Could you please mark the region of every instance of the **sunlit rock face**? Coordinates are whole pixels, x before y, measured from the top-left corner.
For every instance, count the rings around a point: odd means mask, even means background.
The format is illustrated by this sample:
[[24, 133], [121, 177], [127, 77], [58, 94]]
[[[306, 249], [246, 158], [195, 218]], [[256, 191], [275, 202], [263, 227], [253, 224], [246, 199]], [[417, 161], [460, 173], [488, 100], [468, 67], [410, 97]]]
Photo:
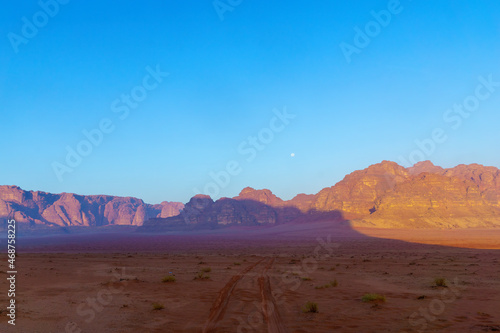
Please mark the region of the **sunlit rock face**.
[[323, 189], [317, 194], [312, 207], [319, 211], [327, 211], [338, 210], [344, 212], [349, 217], [357, 217], [370, 214], [374, 207], [376, 201], [380, 196], [393, 189], [395, 185], [404, 181], [409, 177], [408, 171], [394, 162], [384, 161], [371, 166], [363, 170], [354, 171], [332, 187]]
[[316, 194], [300, 194], [288, 201], [282, 200], [267, 189], [244, 188], [235, 198], [222, 198], [215, 201], [207, 195], [196, 195], [185, 205], [178, 202], [165, 202], [155, 205], [150, 205], [137, 198], [96, 195], [85, 196], [68, 193], [56, 194], [41, 192], [25, 191], [15, 186], [0, 186], [0, 218], [14, 218], [19, 222], [32, 225], [83, 226], [126, 225], [140, 226], [145, 225], [152, 231], [167, 227], [195, 228], [200, 227], [211, 228], [241, 225], [246, 226], [271, 225], [291, 222], [297, 220], [304, 222], [325, 218], [351, 220], [353, 224], [378, 227], [444, 228], [483, 227], [500, 226], [500, 170], [494, 167], [486, 167], [478, 164], [462, 165], [446, 169], [436, 166], [429, 161], [420, 162], [409, 168], [405, 168], [393, 162], [384, 161], [364, 169], [352, 172], [334, 186], [325, 188]]

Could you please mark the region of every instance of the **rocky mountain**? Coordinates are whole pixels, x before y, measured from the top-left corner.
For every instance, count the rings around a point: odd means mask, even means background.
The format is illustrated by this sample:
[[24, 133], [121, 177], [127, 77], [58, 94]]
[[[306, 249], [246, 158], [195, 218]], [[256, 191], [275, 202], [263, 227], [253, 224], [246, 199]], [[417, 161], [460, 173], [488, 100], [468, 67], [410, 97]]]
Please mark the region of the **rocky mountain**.
[[479, 187], [470, 180], [456, 177], [451, 177], [441, 174], [424, 172], [410, 178], [396, 185], [393, 190], [382, 195], [376, 200], [373, 214], [364, 218], [370, 223], [376, 226], [387, 227], [442, 227], [446, 228], [465, 227], [481, 227], [500, 226], [500, 210], [489, 202]]
[[214, 202], [209, 196], [203, 195], [198, 195], [192, 198], [185, 206], [179, 215], [167, 218], [155, 218], [145, 222], [143, 226], [140, 230], [146, 232], [153, 232], [168, 229], [179, 229], [214, 228], [222, 226], [237, 225], [245, 226], [268, 225], [286, 222], [298, 216], [300, 212], [298, 209], [289, 207], [282, 207], [283, 201], [275, 196], [268, 190], [257, 190], [246, 188], [236, 198], [222, 198]]
[[462, 165], [446, 169], [433, 165], [430, 161], [420, 162], [409, 168], [405, 168], [393, 162], [384, 161], [345, 176], [343, 180], [331, 187], [325, 188], [316, 194], [300, 194], [288, 201], [282, 200], [267, 189], [258, 190], [248, 187], [244, 189], [235, 198], [222, 198], [216, 201], [205, 195], [196, 195], [185, 205], [173, 202], [164, 202], [158, 205], [145, 204], [141, 199], [106, 196], [82, 196], [68, 193], [58, 194], [26, 191], [14, 186], [0, 186], [0, 217], [13, 217], [18, 221], [38, 225], [81, 226], [124, 225], [144, 226], [140, 230], [153, 232], [171, 228], [193, 229], [198, 228], [212, 228], [236, 225], [249, 226], [278, 224], [293, 221], [309, 221], [317, 219], [339, 220], [348, 219], [355, 225], [383, 227], [441, 228], [476, 227], [500, 227], [500, 170], [494, 167], [486, 167], [478, 164]]
[[494, 167], [488, 167], [477, 164], [465, 165], [461, 164], [453, 168], [443, 170], [442, 174], [449, 177], [452, 177], [473, 182], [478, 188], [483, 198], [491, 205], [498, 207], [500, 207], [500, 170]]
[[133, 225], [138, 226], [152, 217], [167, 217], [179, 214], [184, 205], [177, 202], [163, 202], [157, 205], [150, 205], [137, 198], [100, 195], [83, 196], [69, 193], [55, 194], [43, 192], [26, 191], [16, 186], [0, 186], [0, 219], [13, 218], [18, 222], [32, 225], [75, 226]]
[[[499, 169], [475, 164], [458, 166], [453, 168], [445, 169], [434, 165], [429, 161], [418, 163], [402, 172], [398, 176], [392, 184], [388, 183], [384, 191], [379, 192], [374, 199], [374, 205], [369, 215], [366, 211], [366, 207], [372, 202], [365, 202], [365, 211], [356, 217], [360, 223], [382, 227], [433, 227], [446, 228], [469, 227], [500, 227], [500, 217], [499, 202], [500, 186]], [[381, 165], [387, 165], [393, 162], [383, 162], [376, 167], [380, 170]], [[383, 176], [379, 172], [379, 179]], [[391, 178], [393, 173], [389, 172]]]
[[421, 161], [412, 166], [407, 169], [410, 175], [417, 175], [424, 172], [441, 174], [442, 173], [444, 169], [442, 167], [436, 166], [430, 161]]
[[393, 162], [384, 161], [381, 163], [373, 165], [363, 170], [354, 171], [332, 187], [323, 189], [316, 195], [311, 208], [320, 211], [327, 211], [338, 210], [343, 212], [348, 219], [355, 218], [367, 215], [373, 212], [375, 202], [380, 196], [393, 189], [395, 185], [404, 181], [409, 177], [408, 171], [403, 167]]

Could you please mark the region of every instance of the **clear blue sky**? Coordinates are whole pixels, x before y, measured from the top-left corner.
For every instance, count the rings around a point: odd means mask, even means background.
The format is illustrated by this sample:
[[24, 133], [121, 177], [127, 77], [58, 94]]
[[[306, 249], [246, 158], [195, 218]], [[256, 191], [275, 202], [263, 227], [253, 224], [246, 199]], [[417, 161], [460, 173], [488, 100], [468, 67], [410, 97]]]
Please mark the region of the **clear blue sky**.
[[[399, 156], [407, 158], [417, 147], [414, 141], [430, 138], [435, 127], [444, 130], [447, 139], [425, 157], [442, 166], [451, 167], [461, 163], [478, 163], [500, 167], [500, 86], [460, 124], [442, 119], [446, 110], [475, 94], [481, 76], [500, 82], [500, 4], [496, 1], [401, 1], [389, 24], [372, 31], [369, 44], [352, 54], [348, 63], [340, 45], [346, 43], [355, 46], [355, 27], [376, 29], [371, 11], [387, 10], [390, 1], [333, 1], [301, 2], [244, 1], [219, 16], [211, 1], [125, 1], [105, 3], [94, 1], [69, 1], [52, 17], [43, 14], [37, 0], [4, 3], [0, 15], [0, 145], [1, 149], [0, 184], [17, 185], [29, 190], [134, 196], [154, 204], [164, 200], [185, 202], [212, 180], [208, 173], [224, 170], [229, 161], [237, 161], [241, 169], [220, 192], [218, 196], [236, 196], [243, 187], [268, 188], [286, 200], [298, 193], [314, 193], [341, 180], [347, 173], [384, 160], [400, 161]], [[112, 121], [115, 130], [104, 135], [101, 143], [60, 181], [53, 169], [53, 162], [65, 164], [67, 146], [74, 148], [85, 138], [81, 131], [95, 129], [105, 117]], [[112, 103], [142, 83], [148, 68], [157, 67], [170, 74], [122, 120], [112, 109]], [[248, 162], [248, 155], [238, 153], [238, 146], [268, 127], [274, 116], [273, 110], [284, 110], [297, 116]], [[12, 42], [13, 34], [23, 39], [23, 25], [35, 19], [41, 27], [22, 42]]]

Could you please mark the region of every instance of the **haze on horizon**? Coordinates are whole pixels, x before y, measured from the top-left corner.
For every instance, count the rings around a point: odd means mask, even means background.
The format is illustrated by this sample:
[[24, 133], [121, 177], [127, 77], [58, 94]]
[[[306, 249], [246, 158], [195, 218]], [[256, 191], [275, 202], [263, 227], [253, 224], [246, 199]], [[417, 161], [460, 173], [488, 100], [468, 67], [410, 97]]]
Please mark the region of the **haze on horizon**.
[[[243, 2], [225, 11], [211, 2], [192, 2], [97, 4], [72, 1], [49, 8], [35, 1], [4, 5], [0, 18], [3, 36], [0, 40], [0, 141], [3, 157], [0, 173], [0, 184], [56, 193], [103, 194], [137, 197], [154, 204], [165, 200], [185, 202], [212, 181], [210, 173], [232, 172], [228, 185], [219, 187], [218, 197], [237, 195], [243, 187], [268, 188], [285, 200], [301, 192], [314, 193], [341, 180], [348, 173], [388, 159], [400, 164], [421, 157], [443, 167], [474, 163], [499, 167], [500, 76], [499, 65], [500, 5], [495, 1], [438, 3], [403, 1], [332, 2], [315, 4], [294, 2], [283, 5], [261, 1]], [[89, 152], [84, 156], [67, 160], [68, 150]]]

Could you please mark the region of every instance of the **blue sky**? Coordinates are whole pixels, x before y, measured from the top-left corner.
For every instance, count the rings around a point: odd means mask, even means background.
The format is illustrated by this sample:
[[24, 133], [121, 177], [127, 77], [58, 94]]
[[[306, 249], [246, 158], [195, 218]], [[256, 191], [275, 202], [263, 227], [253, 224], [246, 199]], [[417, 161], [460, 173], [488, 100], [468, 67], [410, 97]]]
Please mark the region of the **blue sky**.
[[[52, 5], [53, 17], [45, 13], [37, 0], [6, 4], [0, 14], [0, 145], [1, 149], [0, 184], [17, 185], [29, 190], [134, 196], [151, 203], [165, 201], [185, 201], [212, 182], [217, 186], [217, 196], [236, 196], [243, 187], [268, 188], [286, 200], [299, 193], [314, 193], [341, 180], [345, 174], [381, 161], [408, 159], [419, 148], [415, 141], [427, 142], [438, 127], [447, 140], [427, 147], [424, 157], [443, 167], [475, 162], [499, 167], [500, 87], [481, 88], [480, 77], [500, 82], [500, 4], [494, 1], [464, 2], [401, 1], [392, 14], [393, 1], [320, 1], [316, 2], [218, 1], [218, 8], [232, 9], [219, 14], [212, 1], [156, 1], [108, 3], [70, 1], [55, 8], [52, 1], [41, 1]], [[95, 130], [103, 119], [109, 119], [113, 127], [74, 168], [66, 164], [67, 146], [74, 150], [87, 138], [81, 132]], [[133, 90], [140, 91], [149, 70], [169, 72], [159, 83], [148, 77], [147, 82], [155, 87], [122, 120], [111, 106]], [[488, 94], [468, 117], [460, 120], [444, 119], [447, 110], [475, 95], [477, 89]], [[286, 108], [294, 118], [269, 137], [270, 121]], [[250, 148], [249, 136], [260, 137], [267, 138], [251, 161], [238, 147]], [[239, 169], [218, 185], [209, 174], [224, 171], [231, 160], [237, 163]], [[356, 26], [365, 33], [371, 27], [368, 45], [356, 44]], [[390, 13], [390, 22], [384, 26], [376, 22], [372, 13]], [[341, 42], [358, 48], [347, 63]], [[72, 172], [55, 173], [54, 164], [67, 166]], [[25, 37], [27, 23], [41, 26]]]

